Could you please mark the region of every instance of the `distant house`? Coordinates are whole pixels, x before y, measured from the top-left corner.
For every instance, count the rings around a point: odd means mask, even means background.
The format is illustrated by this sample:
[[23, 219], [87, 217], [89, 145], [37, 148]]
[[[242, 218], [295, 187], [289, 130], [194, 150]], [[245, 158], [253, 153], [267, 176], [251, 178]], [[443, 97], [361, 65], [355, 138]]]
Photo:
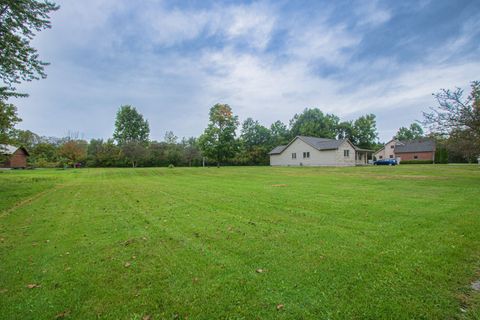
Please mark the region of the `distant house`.
[[278, 146], [269, 153], [270, 157], [270, 165], [275, 166], [345, 166], [366, 165], [368, 162], [368, 155], [372, 153], [372, 150], [362, 149], [355, 146], [347, 139], [340, 140], [303, 136], [296, 136], [289, 144], [282, 146]]
[[409, 161], [422, 160], [435, 161], [435, 155], [436, 145], [434, 140], [428, 139], [421, 139], [404, 141], [400, 141], [396, 139], [393, 139], [388, 142], [379, 150], [375, 152], [374, 156], [377, 160], [384, 159], [396, 159], [399, 161]]
[[23, 147], [18, 147], [10, 145], [0, 144], [0, 155], [2, 156], [0, 159], [0, 167], [5, 168], [27, 168], [27, 158], [29, 155], [28, 151]]

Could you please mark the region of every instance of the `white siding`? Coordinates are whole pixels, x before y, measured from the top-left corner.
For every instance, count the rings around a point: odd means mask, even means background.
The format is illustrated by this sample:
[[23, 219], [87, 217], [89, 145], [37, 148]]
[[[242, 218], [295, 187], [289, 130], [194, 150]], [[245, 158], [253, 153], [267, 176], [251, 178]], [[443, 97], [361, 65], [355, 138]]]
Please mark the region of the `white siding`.
[[[338, 150], [329, 150], [319, 151], [301, 140], [297, 138], [294, 142], [289, 145], [280, 155], [270, 155], [270, 164], [273, 166], [301, 166], [299, 165], [308, 166], [346, 166], [355, 165], [355, 151], [351, 145], [347, 142], [344, 142]], [[303, 152], [310, 152], [310, 158], [303, 158]], [[349, 157], [344, 157], [344, 150], [349, 150]], [[296, 159], [292, 159], [292, 153], [296, 153]]]
[[[333, 165], [342, 166], [354, 166], [356, 165], [355, 156], [355, 150], [350, 143], [346, 142], [341, 143], [343, 144], [336, 151], [336, 164]], [[344, 150], [349, 150], [349, 156], [347, 157], [344, 156]]]

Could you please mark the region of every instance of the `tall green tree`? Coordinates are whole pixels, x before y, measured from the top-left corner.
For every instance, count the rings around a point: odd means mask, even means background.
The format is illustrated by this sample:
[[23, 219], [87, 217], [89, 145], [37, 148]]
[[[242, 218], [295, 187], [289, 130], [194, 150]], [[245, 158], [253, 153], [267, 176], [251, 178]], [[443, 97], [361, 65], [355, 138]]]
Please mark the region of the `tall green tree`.
[[399, 129], [395, 136], [398, 140], [413, 140], [417, 139], [422, 138], [424, 133], [422, 127], [417, 123], [413, 123], [407, 128], [408, 127], [403, 127], [399, 128]]
[[60, 8], [54, 3], [47, 0], [43, 1], [29, 0], [0, 0], [0, 79], [2, 83], [0, 86], [0, 99], [6, 99], [11, 96], [26, 96], [26, 94], [17, 93], [15, 85], [23, 81], [29, 81], [46, 77], [44, 67], [49, 64], [40, 59], [36, 49], [30, 43], [36, 33], [51, 27], [50, 18], [50, 13]]
[[115, 130], [113, 136], [117, 143], [121, 146], [127, 143], [134, 142], [145, 144], [149, 143], [148, 142], [149, 136], [150, 131], [148, 121], [144, 120], [143, 116], [136, 109], [136, 108], [129, 105], [121, 106], [117, 113], [116, 117], [115, 126]]
[[203, 134], [199, 138], [199, 145], [204, 155], [217, 163], [217, 166], [234, 157], [238, 149], [236, 138], [236, 130], [239, 124], [237, 116], [234, 116], [231, 107], [227, 104], [216, 104], [210, 109], [209, 116], [209, 123]]
[[290, 132], [286, 124], [285, 124], [279, 120], [278, 120], [271, 124], [270, 128], [270, 132], [272, 141], [272, 146], [276, 146], [283, 145], [287, 144], [292, 138], [290, 135]]
[[272, 147], [272, 139], [270, 130], [251, 118], [248, 118], [243, 122], [240, 139], [242, 151], [242, 159], [248, 164], [264, 164], [268, 163], [268, 153]]
[[337, 138], [340, 139], [347, 139], [351, 141], [352, 143], [356, 144], [357, 135], [353, 121], [343, 121], [338, 124], [337, 129]]
[[361, 148], [371, 149], [375, 147], [378, 138], [378, 134], [376, 126], [376, 116], [373, 114], [369, 114], [362, 116], [355, 120], [353, 124], [355, 138], [352, 142]]
[[22, 121], [22, 119], [18, 117], [17, 112], [17, 108], [12, 104], [8, 104], [0, 100], [0, 144], [4, 144], [8, 143], [11, 137], [11, 133], [14, 128], [16, 124]]
[[300, 114], [296, 114], [290, 121], [290, 130], [292, 135], [296, 136], [300, 135], [334, 139], [337, 134], [337, 129], [339, 122], [339, 118], [332, 114], [325, 114], [317, 108], [307, 108]]

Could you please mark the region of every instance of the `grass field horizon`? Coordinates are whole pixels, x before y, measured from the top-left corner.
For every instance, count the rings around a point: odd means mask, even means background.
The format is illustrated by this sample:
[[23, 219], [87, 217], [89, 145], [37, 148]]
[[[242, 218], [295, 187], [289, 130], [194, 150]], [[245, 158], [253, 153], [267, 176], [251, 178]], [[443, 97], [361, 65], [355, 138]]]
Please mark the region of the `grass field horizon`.
[[480, 319], [480, 292], [472, 290], [471, 283], [480, 279], [480, 167], [475, 165], [405, 165], [396, 167], [299, 168], [271, 167], [169, 168], [50, 169], [0, 172], [0, 319], [11, 319], [244, 319]]

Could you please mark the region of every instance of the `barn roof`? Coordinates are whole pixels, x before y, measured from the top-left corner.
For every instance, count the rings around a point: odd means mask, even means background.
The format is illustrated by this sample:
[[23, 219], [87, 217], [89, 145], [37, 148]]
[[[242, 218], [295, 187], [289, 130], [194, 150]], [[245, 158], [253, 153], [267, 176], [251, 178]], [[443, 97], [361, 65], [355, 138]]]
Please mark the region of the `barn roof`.
[[0, 144], [0, 154], [9, 155], [11, 155], [15, 153], [18, 149], [22, 149], [27, 155], [29, 155], [28, 151], [23, 147], [18, 147], [11, 145], [4, 144]]
[[427, 139], [420, 139], [416, 140], [400, 141], [402, 143], [395, 146], [395, 153], [399, 153], [420, 152], [431, 152], [435, 151], [435, 143], [433, 140]]

